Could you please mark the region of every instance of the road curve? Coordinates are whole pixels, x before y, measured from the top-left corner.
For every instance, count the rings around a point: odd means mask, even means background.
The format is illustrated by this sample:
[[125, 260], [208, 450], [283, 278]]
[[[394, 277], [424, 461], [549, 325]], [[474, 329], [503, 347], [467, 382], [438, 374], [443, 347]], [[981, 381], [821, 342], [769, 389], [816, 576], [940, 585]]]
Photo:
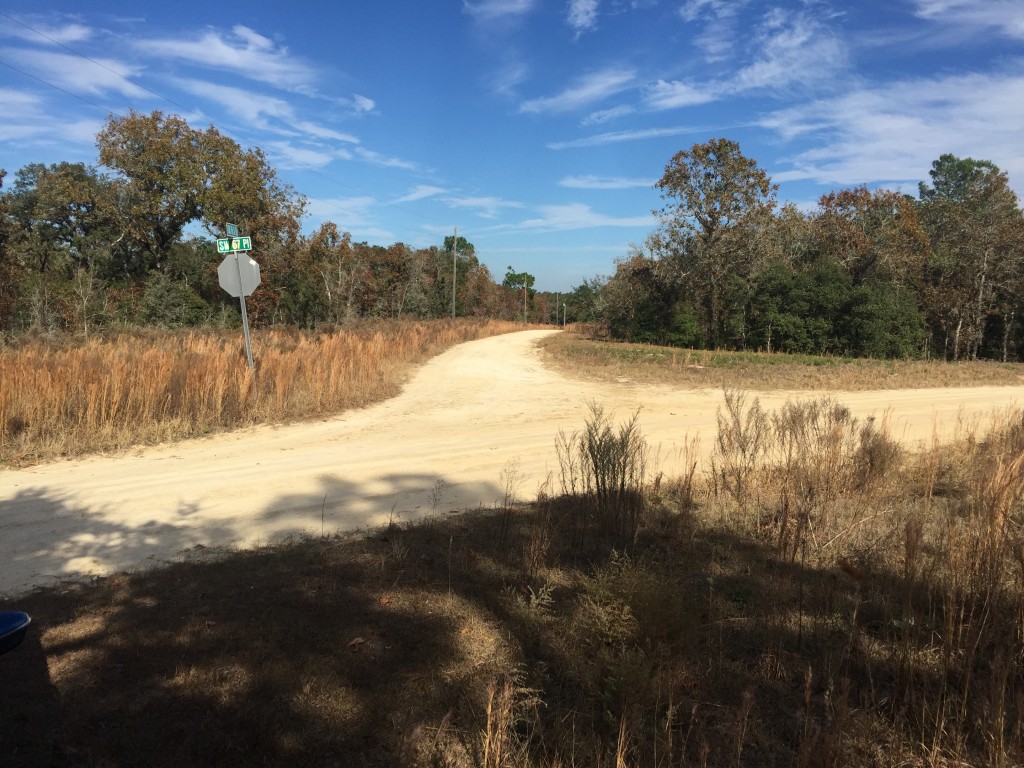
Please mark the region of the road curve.
[[[590, 401], [598, 401], [620, 421], [639, 409], [641, 426], [661, 469], [670, 475], [679, 469], [678, 449], [687, 436], [700, 435], [705, 449], [711, 446], [721, 392], [572, 380], [542, 366], [535, 341], [552, 331], [526, 331], [465, 343], [423, 365], [400, 396], [378, 405], [318, 422], [250, 429], [183, 443], [0, 472], [0, 594], [16, 595], [60, 580], [146, 567], [210, 547], [256, 545], [289, 536], [354, 529], [417, 516], [498, 504], [506, 492], [504, 476], [516, 475], [513, 491], [521, 498], [531, 498], [550, 473], [557, 477], [556, 434], [582, 427]], [[1024, 390], [1016, 386], [961, 389], [841, 393], [836, 396], [858, 415], [889, 413], [894, 434], [910, 442], [929, 439], [935, 426], [948, 431], [961, 413], [980, 415], [1024, 401]], [[760, 398], [767, 407], [780, 404], [788, 395], [775, 393]]]

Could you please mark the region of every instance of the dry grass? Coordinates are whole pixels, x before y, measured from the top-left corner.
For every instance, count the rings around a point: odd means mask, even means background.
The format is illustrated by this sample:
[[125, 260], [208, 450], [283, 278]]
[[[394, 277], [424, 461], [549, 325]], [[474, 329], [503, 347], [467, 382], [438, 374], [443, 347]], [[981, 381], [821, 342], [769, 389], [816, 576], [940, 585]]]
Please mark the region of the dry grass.
[[474, 766], [516, 768], [727, 766], [1011, 766], [1024, 760], [1024, 419], [1010, 412], [918, 455], [906, 455], [878, 422], [856, 420], [835, 400], [812, 400], [765, 412], [753, 398], [729, 391], [721, 407], [716, 450], [705, 465], [682, 462], [677, 479], [658, 476], [643, 489], [644, 506], [636, 526], [609, 525], [597, 494], [604, 453], [587, 450], [588, 439], [613, 442], [637, 461], [647, 446], [631, 426], [596, 411], [580, 434], [560, 440], [569, 493], [555, 497], [545, 490], [531, 507], [517, 506], [515, 466], [503, 473], [507, 502], [489, 514], [451, 515], [442, 504], [424, 523], [363, 534], [303, 541], [36, 593], [13, 603], [36, 619], [25, 645], [0, 660], [0, 751], [11, 766], [87, 765]]
[[91, 338], [78, 346], [28, 340], [0, 351], [0, 463], [17, 465], [92, 452], [121, 450], [139, 444], [178, 440], [259, 423], [275, 423], [327, 415], [395, 396], [415, 365], [456, 343], [522, 329], [521, 325], [497, 321], [443, 320], [424, 322], [393, 322], [325, 333], [271, 330], [254, 333], [255, 375], [248, 369], [238, 334], [209, 331], [122, 334], [108, 339]]
[[579, 377], [583, 371], [587, 377], [608, 381], [624, 380], [717, 390], [728, 388], [752, 390], [839, 391], [992, 385], [1017, 386], [1024, 384], [1024, 365], [1017, 363], [878, 360], [767, 353], [692, 350], [589, 339], [567, 332], [542, 340], [546, 363], [568, 375]]

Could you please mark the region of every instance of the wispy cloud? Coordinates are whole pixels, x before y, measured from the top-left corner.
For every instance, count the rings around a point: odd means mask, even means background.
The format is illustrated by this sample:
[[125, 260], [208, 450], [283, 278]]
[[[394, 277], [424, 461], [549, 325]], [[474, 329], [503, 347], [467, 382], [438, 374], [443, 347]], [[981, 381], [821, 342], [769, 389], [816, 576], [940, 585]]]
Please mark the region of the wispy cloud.
[[273, 141], [264, 143], [275, 164], [283, 169], [313, 169], [325, 167], [335, 160], [351, 158], [351, 153], [345, 150], [337, 150], [330, 151], [325, 148], [318, 148], [305, 145], [299, 145], [285, 141]]
[[653, 85], [648, 87], [645, 91], [645, 102], [648, 107], [657, 110], [664, 110], [697, 105], [714, 101], [718, 96], [714, 90], [707, 88], [703, 89], [688, 83], [677, 81], [669, 81], [659, 80]]
[[488, 22], [499, 20], [505, 20], [509, 17], [515, 17], [525, 15], [535, 6], [535, 0], [481, 0], [477, 2], [470, 2], [464, 0], [463, 5], [465, 11], [479, 21]]
[[541, 217], [525, 220], [516, 226], [521, 229], [564, 230], [587, 229], [601, 227], [651, 227], [653, 218], [648, 214], [624, 217], [608, 215], [596, 212], [588, 205], [576, 203], [571, 204], [538, 206]]
[[425, 185], [418, 185], [412, 189], [405, 195], [393, 201], [395, 203], [408, 203], [436, 196], [447, 191], [443, 188], [435, 186]]
[[609, 109], [597, 111], [590, 114], [582, 120], [581, 125], [585, 126], [601, 124], [632, 114], [636, 112], [636, 108], [630, 105], [621, 105]]
[[715, 62], [726, 60], [732, 57], [738, 37], [738, 21], [749, 0], [690, 0], [681, 6], [679, 13], [682, 19], [687, 22], [702, 22], [705, 26], [693, 39], [694, 44], [703, 51], [706, 61]]
[[450, 197], [445, 199], [446, 203], [455, 208], [467, 208], [475, 210], [478, 216], [482, 218], [492, 219], [497, 217], [502, 209], [523, 207], [522, 203], [489, 196]]
[[313, 220], [319, 222], [328, 220], [336, 224], [340, 230], [350, 232], [356, 240], [374, 240], [380, 242], [395, 241], [393, 232], [379, 224], [371, 210], [379, 203], [373, 196], [356, 196], [347, 198], [312, 198], [308, 201], [307, 210]]
[[734, 93], [760, 89], [784, 89], [795, 84], [807, 86], [829, 83], [833, 74], [846, 68], [847, 54], [843, 44], [829, 29], [808, 13], [794, 13], [775, 9], [768, 13], [756, 33], [753, 48], [759, 52], [754, 61], [740, 71], [732, 81], [730, 88]]
[[599, 0], [570, 0], [567, 21], [578, 36], [597, 27]]
[[640, 129], [604, 133], [569, 141], [553, 142], [546, 145], [550, 149], [556, 150], [591, 147], [624, 142], [637, 141], [695, 133], [705, 132], [707, 128], [679, 127]]
[[13, 24], [0, 27], [0, 37], [11, 37], [38, 44], [44, 44], [49, 43], [63, 45], [90, 40], [95, 34], [95, 29], [80, 23], [74, 22], [59, 24], [24, 17], [15, 19]]
[[570, 176], [559, 180], [559, 186], [578, 189], [601, 190], [614, 190], [638, 188], [651, 188], [654, 184], [656, 179], [593, 176], [592, 174], [583, 176]]
[[138, 76], [143, 70], [141, 66], [108, 58], [95, 58], [91, 61], [76, 56], [47, 49], [3, 48], [0, 52], [0, 57], [18, 62], [19, 67], [60, 88], [75, 94], [102, 95], [113, 93], [133, 99], [144, 99], [153, 95], [132, 82], [130, 78]]
[[932, 21], [971, 28], [994, 29], [1009, 37], [1016, 39], [1024, 39], [1024, 6], [1017, 0], [914, 0], [917, 16]]
[[359, 147], [354, 150], [355, 156], [366, 162], [379, 167], [407, 170], [410, 171], [422, 171], [423, 169], [419, 163], [402, 159], [397, 157], [389, 156], [380, 153], [363, 147]]
[[525, 81], [529, 73], [529, 68], [527, 64], [518, 60], [506, 62], [500, 69], [495, 71], [487, 77], [487, 87], [489, 91], [508, 96], [513, 96], [518, 85]]
[[355, 94], [352, 99], [353, 105], [356, 112], [361, 113], [372, 112], [375, 108], [375, 102], [370, 98], [357, 94]]
[[193, 79], [177, 78], [170, 81], [183, 91], [214, 103], [218, 108], [249, 122], [256, 121], [262, 128], [290, 136], [346, 143], [359, 143], [359, 139], [352, 135], [312, 121], [299, 116], [294, 106], [286, 100], [260, 92]]
[[840, 97], [816, 101], [772, 113], [759, 120], [762, 127], [776, 131], [784, 140], [798, 138], [809, 147], [792, 155], [785, 167], [771, 171], [778, 181], [806, 179], [825, 184], [855, 184], [867, 182], [899, 182], [925, 179], [931, 162], [947, 151], [962, 156], [977, 156], [979, 146], [986, 147], [986, 158], [1003, 167], [1020, 186], [1024, 172], [1024, 157], [1020, 152], [1019, 126], [1024, 124], [1024, 76], [1014, 72], [1001, 75], [974, 74], [904, 81], [855, 90]]
[[535, 99], [523, 102], [520, 107], [520, 112], [531, 113], [564, 112], [580, 108], [601, 100], [629, 88], [637, 77], [633, 70], [619, 69], [608, 69], [584, 77], [560, 93], [552, 96]]
[[186, 62], [205, 68], [229, 71], [255, 81], [266, 83], [282, 89], [308, 94], [312, 92], [316, 74], [311, 66], [291, 55], [287, 48], [279, 46], [269, 39], [242, 25], [238, 25], [228, 34], [210, 29], [199, 35], [181, 39], [136, 39], [133, 44], [141, 52], [147, 55]]
[[[644, 104], [655, 111], [689, 107], [756, 92], [783, 94], [798, 86], [804, 90], [817, 89], [830, 90], [848, 65], [848, 53], [843, 43], [828, 27], [807, 12], [792, 12], [776, 8], [768, 12], [756, 29], [749, 48], [757, 52], [753, 60], [731, 73], [703, 83], [689, 81], [660, 79], [644, 89]], [[719, 12], [719, 0], [695, 0], [700, 5], [693, 13], [708, 8]]]

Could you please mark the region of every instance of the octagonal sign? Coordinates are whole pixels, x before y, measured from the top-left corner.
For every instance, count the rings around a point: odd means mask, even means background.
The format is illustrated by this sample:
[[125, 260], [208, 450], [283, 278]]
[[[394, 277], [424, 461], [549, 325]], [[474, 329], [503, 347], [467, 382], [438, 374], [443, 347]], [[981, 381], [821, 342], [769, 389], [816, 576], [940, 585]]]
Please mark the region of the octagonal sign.
[[259, 286], [261, 281], [259, 265], [256, 261], [248, 257], [236, 254], [228, 254], [218, 267], [219, 285], [233, 297], [249, 296]]

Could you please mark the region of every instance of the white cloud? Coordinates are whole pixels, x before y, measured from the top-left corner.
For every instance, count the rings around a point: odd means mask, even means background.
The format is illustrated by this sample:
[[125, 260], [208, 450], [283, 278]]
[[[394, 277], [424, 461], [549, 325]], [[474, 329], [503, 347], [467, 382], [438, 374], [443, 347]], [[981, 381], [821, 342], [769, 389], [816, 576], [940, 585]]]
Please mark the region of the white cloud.
[[794, 14], [776, 9], [767, 15], [755, 38], [753, 48], [760, 52], [755, 60], [738, 72], [731, 84], [731, 90], [738, 92], [768, 88], [782, 89], [795, 84], [806, 86], [818, 85], [829, 80], [832, 74], [845, 68], [847, 60], [846, 48], [824, 25], [806, 13]]
[[0, 36], [7, 36], [25, 40], [33, 43], [44, 44], [46, 41], [60, 45], [85, 41], [93, 37], [94, 29], [79, 23], [70, 23], [54, 25], [49, 23], [32, 21], [26, 24], [20, 20], [15, 19], [16, 26], [5, 26], [0, 29]]
[[994, 28], [1006, 36], [1018, 39], [1024, 39], [1024, 5], [1017, 0], [914, 0], [917, 16], [924, 19], [956, 26], [990, 29]]
[[596, 28], [599, 4], [599, 0], [569, 0], [568, 24], [575, 30], [578, 35]]
[[516, 60], [507, 63], [487, 77], [487, 89], [492, 92], [507, 95], [513, 95], [517, 86], [526, 80], [529, 74], [529, 67], [523, 62]]
[[0, 57], [18, 62], [18, 67], [51, 84], [75, 94], [101, 95], [115, 93], [133, 99], [149, 98], [153, 95], [129, 80], [143, 72], [142, 67], [107, 58], [94, 58], [91, 62], [80, 57], [50, 50], [31, 50], [19, 48], [0, 49]]
[[817, 101], [773, 113], [760, 120], [760, 126], [776, 131], [785, 139], [798, 138], [811, 147], [798, 152], [789, 159], [790, 167], [771, 171], [776, 180], [810, 179], [820, 183], [850, 185], [869, 182], [901, 183], [908, 179], [926, 180], [930, 163], [944, 153], [985, 158], [1000, 166], [1019, 187], [1024, 181], [1024, 156], [1020, 151], [1019, 125], [1024, 124], [1024, 76], [1014, 72], [1003, 75], [973, 74], [904, 81], [857, 90], [836, 98]]
[[615, 177], [602, 177], [591, 175], [573, 176], [566, 177], [559, 181], [560, 186], [570, 188], [596, 190], [613, 190], [637, 188], [651, 188], [656, 180], [650, 179]]
[[263, 142], [277, 165], [283, 169], [297, 169], [320, 168], [325, 166], [337, 159], [345, 159], [351, 155], [345, 151], [337, 151], [332, 152], [321, 149], [305, 146], [300, 146], [287, 142]]
[[327, 139], [347, 143], [359, 143], [359, 139], [351, 134], [340, 132], [328, 127], [307, 120], [297, 119], [290, 122], [298, 130], [307, 135], [322, 139]]
[[375, 102], [370, 98], [357, 94], [353, 96], [353, 103], [356, 111], [360, 113], [371, 112], [375, 109]]
[[354, 154], [360, 159], [375, 166], [413, 171], [418, 171], [422, 170], [419, 164], [413, 161], [404, 160], [400, 158], [387, 156], [375, 151], [369, 150], [362, 147], [359, 147], [354, 150]]
[[636, 112], [636, 108], [628, 105], [620, 105], [620, 106], [604, 110], [594, 112], [584, 118], [581, 124], [585, 126], [590, 125], [602, 124], [624, 116], [632, 114]]
[[712, 62], [722, 61], [732, 57], [738, 37], [738, 20], [744, 8], [747, 4], [746, 0], [690, 0], [679, 9], [680, 18], [689, 23], [702, 22], [706, 25], [701, 32], [693, 37], [693, 41], [704, 54], [707, 61]]
[[577, 203], [572, 204], [539, 206], [540, 217], [521, 222], [517, 228], [524, 229], [564, 230], [586, 229], [600, 227], [652, 227], [652, 218], [648, 212], [641, 216], [621, 217], [610, 216], [593, 211], [589, 206]]
[[304, 62], [291, 56], [287, 48], [277, 46], [267, 38], [242, 25], [236, 25], [230, 35], [216, 30], [209, 30], [199, 36], [188, 39], [135, 39], [134, 44], [139, 51], [146, 55], [179, 60], [206, 68], [228, 71], [287, 90], [309, 93], [316, 76], [314, 70]]
[[653, 86], [649, 86], [645, 92], [645, 101], [648, 107], [658, 110], [671, 109], [702, 104], [713, 101], [718, 97], [709, 89], [701, 89], [690, 84], [678, 81], [672, 81], [658, 80]]
[[341, 231], [346, 231], [352, 234], [354, 240], [358, 241], [366, 239], [381, 242], [395, 241], [395, 236], [391, 231], [380, 226], [373, 216], [371, 209], [379, 203], [373, 196], [357, 196], [348, 198], [312, 198], [308, 201], [307, 212], [314, 221], [330, 221], [336, 224]]
[[[259, 92], [200, 80], [176, 78], [171, 81], [183, 91], [216, 103], [219, 108], [249, 122], [255, 121], [260, 127], [281, 134], [349, 143], [360, 143], [357, 137], [299, 117], [294, 107], [288, 101]], [[268, 118], [285, 123], [287, 130], [264, 119]]]
[[557, 95], [525, 101], [520, 105], [520, 111], [529, 113], [564, 112], [580, 108], [620, 92], [630, 87], [636, 77], [633, 70], [609, 69], [583, 77], [576, 83]]
[[412, 189], [405, 195], [392, 202], [397, 203], [405, 203], [412, 202], [432, 197], [447, 191], [443, 188], [429, 185], [418, 185]]
[[502, 209], [509, 208], [523, 208], [522, 204], [518, 202], [505, 200], [496, 197], [484, 196], [477, 197], [454, 197], [446, 198], [445, 202], [455, 208], [465, 208], [476, 209], [478, 216], [489, 219], [496, 218]]
[[481, 0], [475, 3], [468, 2], [464, 0], [463, 5], [465, 11], [478, 20], [488, 22], [503, 19], [512, 16], [522, 16], [532, 10], [536, 0]]
[[704, 128], [682, 127], [642, 129], [603, 133], [579, 139], [561, 142], [555, 142], [545, 145], [550, 149], [556, 150], [600, 146], [609, 144], [668, 137], [692, 133], [701, 133], [709, 130]]

